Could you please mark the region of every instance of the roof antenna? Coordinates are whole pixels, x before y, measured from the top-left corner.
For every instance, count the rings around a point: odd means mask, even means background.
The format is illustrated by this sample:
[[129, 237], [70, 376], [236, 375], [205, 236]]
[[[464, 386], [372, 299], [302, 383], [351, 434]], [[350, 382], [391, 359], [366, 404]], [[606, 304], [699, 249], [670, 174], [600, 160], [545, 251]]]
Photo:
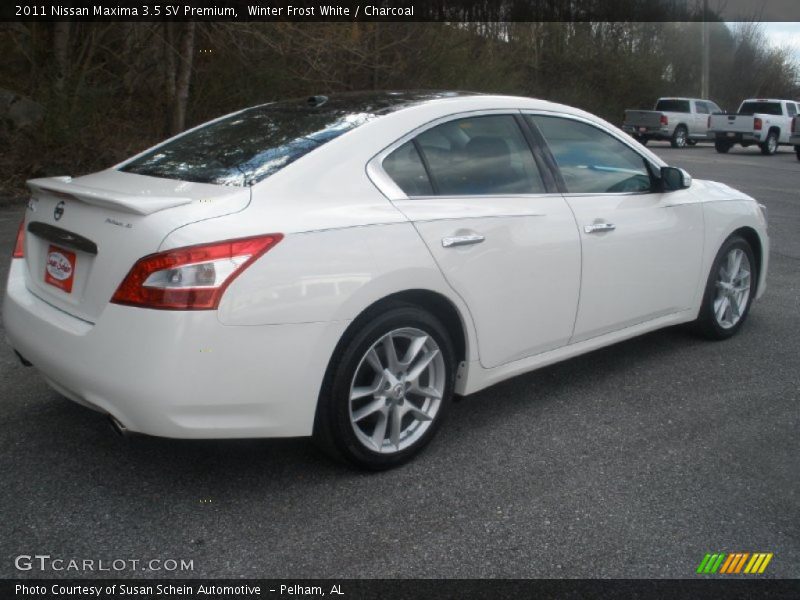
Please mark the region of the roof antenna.
[[307, 101], [308, 104], [313, 107], [318, 107], [324, 104], [328, 99], [328, 97], [324, 95], [316, 95], [308, 97]]

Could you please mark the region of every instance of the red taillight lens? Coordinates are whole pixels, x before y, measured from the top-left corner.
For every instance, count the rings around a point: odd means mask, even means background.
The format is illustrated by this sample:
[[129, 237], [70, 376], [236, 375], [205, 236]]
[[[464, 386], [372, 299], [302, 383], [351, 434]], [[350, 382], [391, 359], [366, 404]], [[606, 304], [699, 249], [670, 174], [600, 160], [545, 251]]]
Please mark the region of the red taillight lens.
[[668, 124], [668, 117], [665, 115], [661, 115], [660, 118], [660, 122], [662, 126], [667, 126]]
[[763, 119], [755, 117], [757, 118], [754, 118], [754, 130], [761, 130], [762, 128], [762, 120]]
[[275, 245], [284, 237], [281, 233], [229, 240], [207, 244], [178, 248], [144, 257], [135, 264], [120, 285], [111, 299], [112, 303], [166, 310], [212, 310], [217, 308], [225, 290], [232, 281], [251, 264]]
[[23, 216], [23, 218], [19, 225], [16, 238], [14, 249], [12, 254], [12, 258], [24, 258], [24, 244], [25, 234], [24, 223], [25, 221]]

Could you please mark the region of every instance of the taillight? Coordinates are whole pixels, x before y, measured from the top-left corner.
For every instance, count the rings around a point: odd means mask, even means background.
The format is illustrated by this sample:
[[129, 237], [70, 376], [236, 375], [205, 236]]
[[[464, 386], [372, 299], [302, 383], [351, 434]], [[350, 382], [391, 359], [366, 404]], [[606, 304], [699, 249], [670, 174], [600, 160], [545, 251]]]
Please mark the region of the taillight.
[[754, 130], [758, 130], [757, 131], [762, 129], [762, 119], [755, 116], [754, 121]]
[[25, 221], [23, 216], [23, 218], [19, 225], [16, 237], [15, 245], [12, 254], [12, 258], [24, 258], [24, 242], [25, 236], [24, 223]]
[[668, 118], [667, 116], [662, 114], [660, 117], [660, 122], [662, 126], [667, 126], [668, 124]]
[[279, 242], [284, 236], [276, 233], [253, 237], [236, 239], [179, 248], [146, 256], [137, 261], [111, 298], [112, 303], [166, 310], [212, 310], [217, 308], [227, 286], [251, 264]]

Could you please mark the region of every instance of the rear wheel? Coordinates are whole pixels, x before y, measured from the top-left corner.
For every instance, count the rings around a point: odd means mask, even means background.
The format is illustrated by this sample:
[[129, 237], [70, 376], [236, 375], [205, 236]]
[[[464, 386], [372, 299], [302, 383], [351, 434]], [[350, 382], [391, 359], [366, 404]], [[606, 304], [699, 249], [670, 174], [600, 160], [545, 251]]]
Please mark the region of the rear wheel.
[[708, 278], [698, 319], [694, 323], [696, 329], [707, 338], [719, 340], [731, 337], [741, 328], [749, 312], [752, 299], [755, 294], [757, 281], [757, 267], [752, 249], [746, 240], [735, 234], [727, 239], [720, 249], [713, 264]]
[[718, 153], [728, 153], [731, 148], [732, 144], [728, 142], [721, 140], [715, 140], [715, 148]]
[[378, 312], [344, 343], [344, 348], [334, 359], [320, 397], [315, 425], [314, 439], [330, 454], [364, 469], [381, 470], [402, 464], [419, 452], [431, 439], [441, 424], [450, 403], [454, 388], [455, 358], [452, 343], [446, 330], [433, 315], [413, 305], [395, 303]]
[[799, 145], [794, 146], [794, 147], [796, 154], [797, 159], [800, 160], [800, 145]]
[[671, 146], [674, 148], [683, 148], [687, 145], [688, 137], [688, 131], [684, 125], [678, 125], [675, 129], [671, 141]]
[[765, 155], [773, 155], [777, 152], [778, 148], [778, 134], [774, 131], [770, 131], [765, 141], [759, 145], [761, 150], [761, 153]]
[[645, 136], [640, 136], [638, 135], [634, 137], [637, 141], [643, 145], [647, 145], [648, 141], [649, 143], [649, 138]]

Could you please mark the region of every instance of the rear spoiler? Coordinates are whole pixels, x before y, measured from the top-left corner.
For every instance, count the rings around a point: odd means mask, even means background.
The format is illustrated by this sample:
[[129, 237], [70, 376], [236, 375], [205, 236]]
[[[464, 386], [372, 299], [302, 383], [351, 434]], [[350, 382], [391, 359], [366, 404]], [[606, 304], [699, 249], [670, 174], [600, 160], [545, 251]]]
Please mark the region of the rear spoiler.
[[26, 182], [34, 195], [43, 193], [66, 199], [75, 199], [90, 205], [115, 209], [134, 214], [146, 215], [166, 209], [191, 203], [192, 199], [188, 197], [172, 196], [153, 196], [128, 194], [83, 186], [74, 183], [70, 176], [33, 179]]

